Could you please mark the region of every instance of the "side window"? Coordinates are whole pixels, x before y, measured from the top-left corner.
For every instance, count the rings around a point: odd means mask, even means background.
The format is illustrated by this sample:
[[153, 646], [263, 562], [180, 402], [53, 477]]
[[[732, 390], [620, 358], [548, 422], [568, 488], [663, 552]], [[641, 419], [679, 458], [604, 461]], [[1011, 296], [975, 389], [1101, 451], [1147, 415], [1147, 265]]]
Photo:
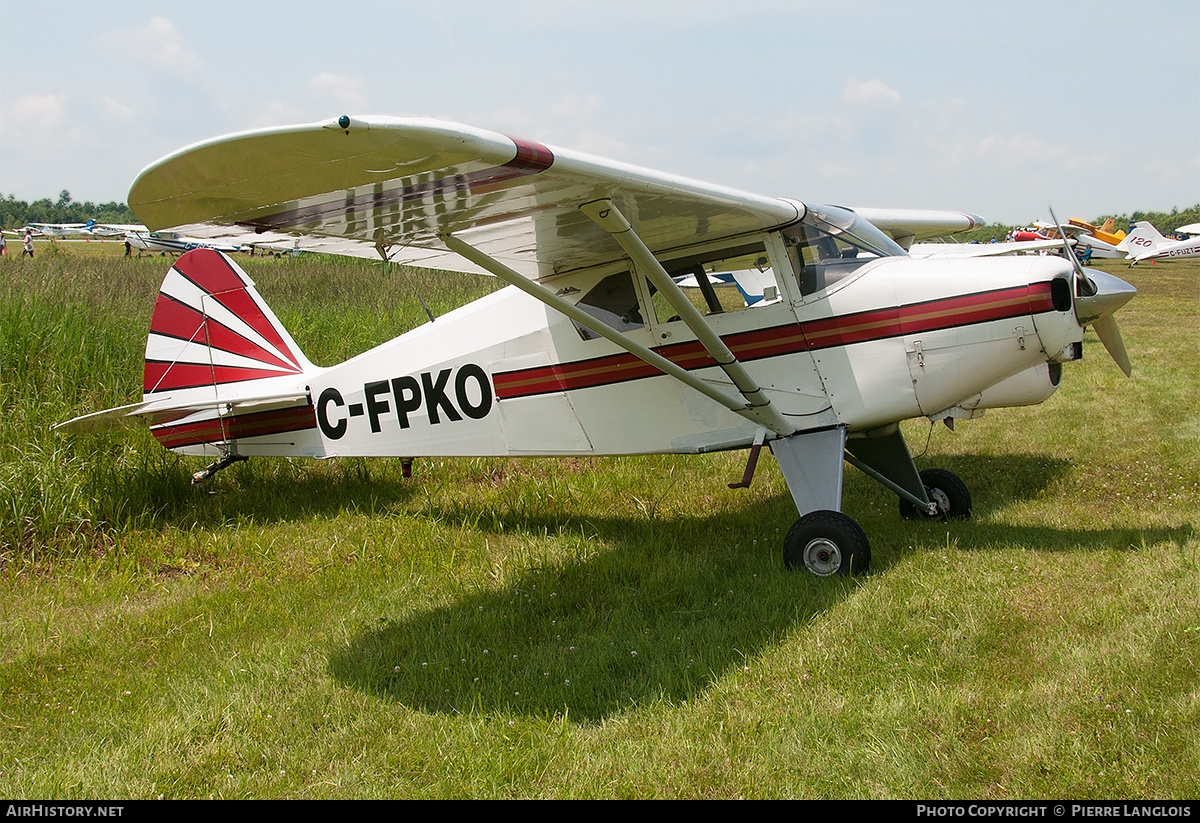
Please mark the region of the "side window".
[[841, 257], [833, 238], [811, 227], [802, 224], [786, 232], [785, 239], [789, 258], [798, 280], [801, 294], [807, 296], [825, 288], [838, 280], [836, 268], [831, 274], [829, 267]]
[[[773, 302], [779, 298], [778, 289], [765, 245], [760, 240], [736, 247], [710, 251], [686, 258], [664, 262], [664, 267], [683, 292], [701, 312], [710, 315], [740, 310]], [[655, 316], [658, 322], [670, 322], [676, 319], [677, 313], [664, 296], [651, 286]]]
[[[577, 307], [614, 329], [623, 332], [644, 327], [645, 323], [643, 319], [636, 290], [630, 272], [623, 272], [606, 277], [584, 295], [577, 303]], [[600, 336], [575, 322], [575, 326], [584, 340], [596, 339]]]

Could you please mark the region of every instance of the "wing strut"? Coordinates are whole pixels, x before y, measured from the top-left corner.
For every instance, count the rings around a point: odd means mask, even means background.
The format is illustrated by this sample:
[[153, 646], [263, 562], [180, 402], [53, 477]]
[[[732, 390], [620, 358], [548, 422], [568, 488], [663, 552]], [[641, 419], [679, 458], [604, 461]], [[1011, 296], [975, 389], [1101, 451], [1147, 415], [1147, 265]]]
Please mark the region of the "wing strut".
[[696, 307], [685, 295], [634, 230], [630, 223], [611, 200], [603, 199], [579, 206], [582, 212], [613, 236], [639, 268], [665, 297], [716, 363], [726, 374], [754, 412], [761, 423], [771, 430], [784, 435], [793, 433], [795, 429], [772, 405], [753, 379]]
[[701, 393], [733, 412], [782, 436], [791, 435], [796, 429], [780, 416], [772, 406], [758, 407], [748, 406], [655, 352], [633, 340], [545, 288], [451, 234], [441, 234], [440, 239], [452, 251], [563, 314], [572, 320], [614, 343], [626, 351]]

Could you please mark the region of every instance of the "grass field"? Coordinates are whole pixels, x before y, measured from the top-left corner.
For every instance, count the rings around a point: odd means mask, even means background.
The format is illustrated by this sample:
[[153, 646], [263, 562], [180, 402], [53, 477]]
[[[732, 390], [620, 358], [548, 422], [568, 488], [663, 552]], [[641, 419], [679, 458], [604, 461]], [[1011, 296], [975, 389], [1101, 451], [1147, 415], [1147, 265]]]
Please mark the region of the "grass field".
[[[12, 798], [453, 798], [1195, 798], [1200, 795], [1200, 535], [1200, 263], [1101, 264], [1141, 290], [1118, 317], [1136, 370], [1127, 380], [1089, 333], [1084, 362], [1067, 365], [1063, 388], [1039, 408], [994, 411], [953, 431], [918, 420], [905, 425], [920, 466], [950, 467], [971, 485], [976, 516], [965, 524], [902, 521], [892, 495], [850, 468], [843, 505], [872, 538], [872, 574], [851, 580], [822, 580], [782, 568], [781, 538], [796, 515], [774, 461], [764, 458], [750, 490], [730, 491], [745, 455], [551, 460], [421, 460], [405, 481], [398, 461], [256, 459], [218, 474], [201, 495], [188, 482], [203, 462], [165, 453], [144, 430], [71, 438], [49, 432], [54, 421], [139, 399], [145, 331], [167, 258], [122, 259], [119, 243], [40, 245], [35, 261], [0, 257], [0, 795]], [[358, 261], [239, 260], [312, 360], [328, 365], [421, 322], [420, 294], [437, 314], [495, 287], [470, 277], [435, 278]]]

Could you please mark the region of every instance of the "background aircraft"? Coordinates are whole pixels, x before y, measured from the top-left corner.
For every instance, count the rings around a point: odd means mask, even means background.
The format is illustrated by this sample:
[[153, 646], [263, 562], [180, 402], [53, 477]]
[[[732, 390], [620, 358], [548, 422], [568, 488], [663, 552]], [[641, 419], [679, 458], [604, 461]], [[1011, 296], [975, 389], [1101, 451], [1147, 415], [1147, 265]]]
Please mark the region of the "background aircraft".
[[[374, 248], [382, 258], [436, 269], [489, 272], [510, 285], [334, 367], [315, 367], [231, 258], [207, 248], [182, 254], [163, 280], [147, 340], [142, 402], [74, 418], [58, 428], [73, 431], [140, 421], [170, 450], [217, 458], [197, 479], [251, 456], [371, 456], [606, 455], [747, 450], [746, 474], [733, 487], [749, 485], [762, 446], [774, 453], [799, 514], [784, 540], [784, 562], [822, 576], [866, 570], [871, 555], [867, 536], [840, 508], [845, 461], [895, 492], [905, 517], [962, 518], [973, 506], [964, 481], [942, 469], [917, 470], [898, 424], [910, 418], [962, 421], [994, 408], [1041, 403], [1055, 392], [1066, 364], [1082, 357], [1083, 328], [1090, 325], [1126, 374], [1130, 363], [1112, 316], [1136, 291], [1122, 280], [1055, 255], [916, 260], [899, 243], [973, 226], [977, 219], [961, 213], [841, 208], [759, 196], [455, 124], [420, 119], [342, 117], [334, 121], [221, 137], [172, 155], [143, 171], [130, 192], [130, 208], [151, 227], [215, 224], [234, 230], [324, 238]], [[776, 300], [723, 299], [707, 273], [753, 270], [769, 278]], [[689, 275], [705, 293], [699, 306], [676, 283]]]
[[140, 226], [117, 224], [99, 224], [93, 219], [83, 223], [60, 224], [46, 223], [30, 223], [27, 228], [32, 229], [34, 234], [50, 238], [61, 238], [73, 236], [110, 237], [120, 237], [130, 230], [145, 228]]
[[1119, 258], [1125, 255], [1116, 247], [1125, 236], [1125, 231], [1114, 231], [1114, 221], [1110, 218], [1099, 228], [1085, 221], [1074, 219], [1069, 220], [1063, 227], [1065, 234], [1073, 238], [1075, 253], [1087, 257]]
[[1059, 239], [1037, 239], [1037, 240], [1003, 241], [992, 243], [915, 243], [908, 250], [911, 256], [919, 258], [961, 258], [982, 257], [1041, 252], [1052, 250], [1057, 252], [1063, 250], [1063, 241]]
[[133, 230], [125, 233], [125, 240], [134, 248], [141, 252], [154, 252], [178, 254], [197, 248], [207, 248], [230, 253], [241, 251], [240, 245], [194, 237], [171, 231], [141, 231]]
[[1186, 240], [1168, 240], [1151, 223], [1143, 221], [1136, 224], [1134, 228], [1122, 241], [1117, 248], [1125, 252], [1131, 266], [1143, 261], [1152, 261], [1184, 257], [1200, 256], [1200, 237], [1192, 237]]

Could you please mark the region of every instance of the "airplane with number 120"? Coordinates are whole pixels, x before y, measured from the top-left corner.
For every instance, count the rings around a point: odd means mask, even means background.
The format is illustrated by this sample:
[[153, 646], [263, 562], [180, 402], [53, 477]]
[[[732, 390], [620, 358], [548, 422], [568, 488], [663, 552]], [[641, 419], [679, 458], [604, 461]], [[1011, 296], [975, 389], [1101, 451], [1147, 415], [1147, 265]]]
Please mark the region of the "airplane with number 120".
[[[917, 470], [898, 423], [919, 416], [952, 423], [994, 408], [1042, 403], [1057, 389], [1064, 363], [1081, 359], [1085, 326], [1091, 326], [1126, 374], [1131, 367], [1112, 315], [1136, 293], [1126, 282], [1059, 256], [915, 259], [904, 250], [913, 240], [969, 228], [979, 219], [953, 212], [845, 208], [753, 195], [456, 124], [420, 119], [345, 116], [326, 122], [237, 134], [189, 146], [143, 170], [130, 191], [129, 205], [148, 227], [211, 237], [313, 238], [314, 248], [343, 250], [438, 270], [484, 272], [511, 286], [439, 317], [337, 366], [311, 364], [247, 277], [229, 257], [208, 248], [183, 253], [165, 277], [150, 324], [142, 401], [59, 424], [67, 432], [142, 420], [168, 450], [217, 458], [197, 479], [247, 457], [620, 455], [748, 450], [747, 470], [734, 487], [749, 485], [762, 446], [774, 453], [799, 514], [783, 543], [784, 563], [822, 576], [866, 571], [870, 558], [869, 538], [841, 508], [845, 462], [893, 490], [906, 517], [959, 518], [971, 514], [971, 496], [963, 480], [942, 469]], [[724, 302], [710, 272], [770, 271], [767, 298], [748, 304], [728, 285]], [[678, 284], [694, 276], [694, 303]]]

